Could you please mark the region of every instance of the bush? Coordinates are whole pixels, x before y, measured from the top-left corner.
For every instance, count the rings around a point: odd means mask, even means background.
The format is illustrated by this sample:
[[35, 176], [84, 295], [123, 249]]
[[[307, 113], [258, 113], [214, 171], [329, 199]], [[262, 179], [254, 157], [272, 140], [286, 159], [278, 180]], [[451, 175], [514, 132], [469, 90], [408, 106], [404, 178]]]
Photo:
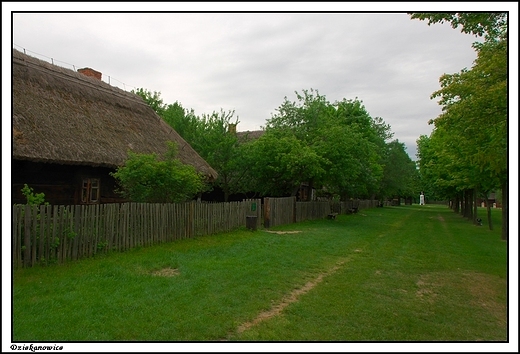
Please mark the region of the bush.
[[164, 203], [184, 202], [190, 199], [203, 190], [205, 186], [203, 176], [196, 172], [193, 166], [184, 164], [180, 160], [176, 158], [177, 152], [176, 146], [172, 143], [169, 143], [169, 148], [165, 157], [161, 158], [154, 154], [141, 154], [129, 152], [129, 157], [123, 166], [118, 168], [117, 171], [111, 174], [118, 182], [121, 188], [118, 191], [123, 197], [135, 202]]

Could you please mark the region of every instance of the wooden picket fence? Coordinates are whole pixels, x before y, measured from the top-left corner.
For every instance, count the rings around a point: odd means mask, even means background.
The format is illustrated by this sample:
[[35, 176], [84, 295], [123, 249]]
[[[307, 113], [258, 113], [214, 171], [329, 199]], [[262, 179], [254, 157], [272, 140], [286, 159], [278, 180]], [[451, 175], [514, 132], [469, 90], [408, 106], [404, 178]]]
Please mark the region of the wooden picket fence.
[[55, 206], [40, 206], [14, 205], [12, 216], [12, 259], [14, 267], [27, 267], [37, 264], [58, 263], [90, 257], [96, 254], [111, 251], [124, 251], [137, 246], [148, 246], [165, 242], [228, 231], [244, 226], [247, 216], [256, 216], [258, 226], [261, 220], [261, 199], [251, 199], [240, 202], [218, 203], [198, 203], [160, 204], [138, 203]]
[[285, 197], [281, 198], [264, 198], [264, 225], [266, 228], [308, 220], [322, 219], [328, 215], [331, 211], [331, 202], [325, 201], [297, 202], [295, 197]]
[[313, 220], [325, 218], [329, 213], [334, 212], [340, 214], [346, 214], [355, 207], [359, 210], [376, 207], [380, 201], [374, 200], [350, 200], [343, 202], [317, 201], [307, 202], [298, 202], [295, 197], [286, 197], [282, 198], [264, 198], [264, 226], [267, 228], [307, 220]]
[[195, 202], [171, 204], [135, 203], [87, 205], [49, 206], [13, 205], [12, 220], [12, 261], [14, 267], [29, 267], [36, 264], [63, 263], [68, 261], [91, 257], [96, 254], [111, 251], [123, 251], [136, 247], [149, 246], [176, 240], [230, 231], [246, 225], [246, 220], [256, 220], [256, 229], [261, 225], [262, 219], [266, 228], [308, 220], [325, 218], [330, 212], [345, 213], [355, 205], [360, 209], [375, 207], [378, 202], [373, 200], [350, 201], [338, 203], [332, 203], [327, 201], [297, 202], [294, 196], [285, 198], [264, 198], [264, 205], [261, 199], [251, 199], [240, 202], [216, 203], [199, 203]]

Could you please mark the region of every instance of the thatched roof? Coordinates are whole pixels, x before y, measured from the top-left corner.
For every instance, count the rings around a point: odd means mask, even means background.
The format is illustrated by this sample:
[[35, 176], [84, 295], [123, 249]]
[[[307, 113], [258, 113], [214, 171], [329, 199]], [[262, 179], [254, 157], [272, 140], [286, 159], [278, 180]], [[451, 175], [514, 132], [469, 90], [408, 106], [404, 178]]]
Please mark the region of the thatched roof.
[[248, 142], [259, 138], [266, 132], [263, 130], [256, 130], [254, 131], [246, 131], [238, 132], [236, 133], [239, 140], [239, 141], [244, 142]]
[[216, 179], [217, 173], [189, 144], [145, 103], [140, 96], [122, 90], [95, 78], [89, 77], [69, 69], [63, 68], [24, 54], [13, 48], [13, 81], [12, 85], [13, 107], [12, 117], [13, 129], [13, 159], [64, 164], [116, 167], [123, 165], [129, 149], [137, 153], [151, 153], [164, 154], [167, 149], [167, 140], [177, 143], [180, 161], [191, 165], [211, 179]]

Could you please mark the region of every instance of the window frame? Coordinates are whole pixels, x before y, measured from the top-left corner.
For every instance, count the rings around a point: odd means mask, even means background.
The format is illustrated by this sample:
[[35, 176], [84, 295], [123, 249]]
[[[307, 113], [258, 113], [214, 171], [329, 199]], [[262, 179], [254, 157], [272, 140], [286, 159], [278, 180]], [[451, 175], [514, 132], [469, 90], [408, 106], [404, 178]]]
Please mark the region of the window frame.
[[100, 204], [100, 178], [96, 178], [85, 177], [82, 178], [81, 191], [81, 198], [80, 200], [81, 204]]

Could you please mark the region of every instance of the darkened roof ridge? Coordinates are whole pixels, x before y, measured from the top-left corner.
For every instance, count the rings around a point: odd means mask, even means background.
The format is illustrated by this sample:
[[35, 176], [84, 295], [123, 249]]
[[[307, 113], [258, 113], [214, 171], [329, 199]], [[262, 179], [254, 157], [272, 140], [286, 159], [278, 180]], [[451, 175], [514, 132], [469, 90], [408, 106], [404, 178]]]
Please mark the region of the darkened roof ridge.
[[[122, 90], [119, 88], [108, 84], [101, 80], [91, 78], [67, 68], [63, 68], [56, 65], [45, 62], [38, 59], [19, 52], [22, 55], [30, 58], [32, 60], [26, 60], [25, 58], [13, 56], [13, 59], [17, 59], [20, 61], [13, 60], [13, 64], [29, 66], [36, 69], [58, 77], [64, 79], [77, 83], [80, 82], [86, 85], [90, 88], [94, 89], [117, 96], [120, 98], [129, 99], [142, 105], [148, 105], [138, 95]], [[42, 66], [41, 62], [47, 64]], [[96, 80], [99, 82], [92, 82], [92, 80]], [[105, 84], [108, 87], [104, 87]], [[80, 75], [85, 77], [78, 76]]]

